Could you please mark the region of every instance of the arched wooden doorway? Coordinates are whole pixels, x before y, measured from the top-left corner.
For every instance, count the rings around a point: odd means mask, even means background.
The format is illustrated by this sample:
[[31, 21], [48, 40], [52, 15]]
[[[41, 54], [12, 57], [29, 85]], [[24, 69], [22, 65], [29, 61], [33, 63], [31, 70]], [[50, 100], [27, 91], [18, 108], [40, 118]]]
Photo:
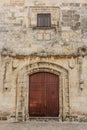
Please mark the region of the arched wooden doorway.
[[59, 115], [59, 77], [56, 75], [51, 73], [45, 72], [37, 72], [39, 73], [35, 73], [29, 76], [29, 116], [34, 117], [58, 117]]

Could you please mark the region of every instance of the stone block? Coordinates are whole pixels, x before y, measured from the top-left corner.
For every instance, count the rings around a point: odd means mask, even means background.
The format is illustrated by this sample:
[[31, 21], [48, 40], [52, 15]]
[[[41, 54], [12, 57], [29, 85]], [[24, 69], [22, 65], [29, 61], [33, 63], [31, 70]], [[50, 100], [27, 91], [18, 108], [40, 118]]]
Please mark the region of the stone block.
[[44, 33], [38, 33], [37, 36], [37, 40], [43, 40], [44, 39], [43, 34]]
[[51, 40], [51, 34], [49, 33], [44, 33], [44, 40]]

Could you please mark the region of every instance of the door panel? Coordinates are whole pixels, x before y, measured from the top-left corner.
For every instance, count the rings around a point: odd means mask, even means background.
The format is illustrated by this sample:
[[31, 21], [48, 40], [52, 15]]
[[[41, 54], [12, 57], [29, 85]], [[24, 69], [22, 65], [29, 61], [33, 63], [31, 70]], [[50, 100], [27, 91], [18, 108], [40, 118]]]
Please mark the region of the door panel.
[[45, 75], [41, 74], [43, 75], [37, 74], [33, 74], [35, 75], [31, 75], [29, 81], [30, 79], [30, 86], [29, 101], [29, 112], [30, 116], [44, 116], [45, 111], [44, 104], [44, 89], [43, 85], [44, 81], [43, 83], [43, 76]]
[[46, 73], [46, 107], [47, 105], [46, 115], [49, 116], [55, 117], [58, 116], [59, 112], [58, 107], [59, 109], [58, 100], [59, 98], [58, 93], [59, 95], [58, 88], [58, 84], [59, 80], [58, 82], [58, 76], [48, 73], [47, 75]]
[[30, 76], [29, 79], [29, 115], [32, 116], [40, 116], [57, 117], [59, 114], [59, 81], [58, 76], [57, 76], [53, 74], [44, 72], [39, 72], [41, 73], [36, 73]]
[[[49, 116], [55, 116], [53, 117], [58, 116], [58, 98], [57, 94], [59, 94], [55, 91], [58, 90], [53, 88], [57, 86], [55, 85], [53, 85], [49, 84], [48, 86], [47, 84], [47, 88], [46, 92], [47, 90], [46, 100], [46, 104], [47, 108], [46, 113], [47, 111], [46, 115]], [[49, 90], [50, 87], [50, 92]]]

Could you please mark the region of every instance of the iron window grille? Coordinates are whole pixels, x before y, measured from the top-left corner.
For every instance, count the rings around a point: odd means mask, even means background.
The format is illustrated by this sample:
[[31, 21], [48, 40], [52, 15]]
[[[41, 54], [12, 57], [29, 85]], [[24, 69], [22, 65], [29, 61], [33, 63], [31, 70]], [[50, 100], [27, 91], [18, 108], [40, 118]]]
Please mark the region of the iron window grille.
[[51, 27], [51, 14], [37, 14], [37, 27]]

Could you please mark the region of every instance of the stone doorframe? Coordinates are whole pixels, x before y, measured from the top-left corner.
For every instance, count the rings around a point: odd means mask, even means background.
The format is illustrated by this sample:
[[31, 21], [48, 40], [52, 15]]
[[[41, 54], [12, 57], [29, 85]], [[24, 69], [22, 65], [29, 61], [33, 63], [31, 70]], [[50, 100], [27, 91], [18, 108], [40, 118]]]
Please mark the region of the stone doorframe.
[[27, 65], [22, 68], [18, 71], [17, 82], [17, 89], [16, 93], [17, 91], [16, 107], [16, 120], [18, 120], [19, 114], [19, 113], [23, 114], [21, 116], [23, 121], [29, 119], [29, 109], [28, 105], [29, 101], [29, 75], [30, 75], [37, 72], [49, 72], [55, 74], [59, 76], [59, 118], [62, 122], [62, 120], [66, 120], [66, 117], [69, 116], [70, 112], [69, 105], [69, 78], [68, 71], [64, 68], [57, 64], [48, 62], [34, 62], [34, 63]]

